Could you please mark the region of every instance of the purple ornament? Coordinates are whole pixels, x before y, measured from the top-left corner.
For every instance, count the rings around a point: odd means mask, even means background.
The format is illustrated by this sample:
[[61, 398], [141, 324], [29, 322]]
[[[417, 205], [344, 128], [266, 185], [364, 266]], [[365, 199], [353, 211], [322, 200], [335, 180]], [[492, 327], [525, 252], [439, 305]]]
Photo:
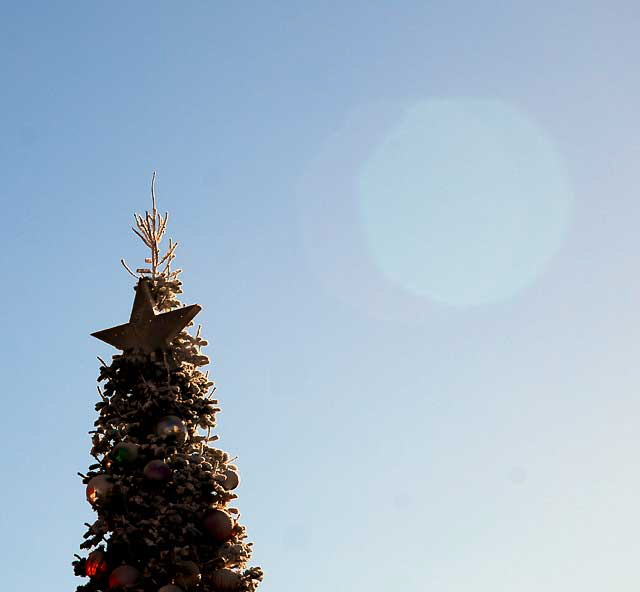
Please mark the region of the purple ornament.
[[212, 509], [205, 517], [203, 523], [205, 529], [212, 538], [220, 542], [224, 542], [230, 539], [232, 536], [234, 525], [233, 520], [229, 513], [221, 509]]
[[152, 481], [156, 481], [161, 482], [169, 480], [171, 478], [173, 471], [166, 463], [160, 460], [153, 460], [148, 462], [144, 468], [143, 473], [146, 478]]

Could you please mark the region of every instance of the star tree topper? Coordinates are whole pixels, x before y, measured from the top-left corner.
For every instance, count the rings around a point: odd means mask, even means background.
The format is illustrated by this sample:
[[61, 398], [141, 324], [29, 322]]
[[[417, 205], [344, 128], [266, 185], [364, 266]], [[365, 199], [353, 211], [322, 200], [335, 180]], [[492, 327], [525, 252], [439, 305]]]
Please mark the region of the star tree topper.
[[196, 304], [159, 314], [154, 313], [154, 304], [149, 289], [148, 278], [141, 278], [138, 283], [135, 297], [129, 322], [115, 327], [93, 333], [91, 335], [121, 350], [136, 349], [149, 353], [153, 352], [159, 349], [166, 349], [173, 338], [177, 336], [201, 310], [200, 306]]

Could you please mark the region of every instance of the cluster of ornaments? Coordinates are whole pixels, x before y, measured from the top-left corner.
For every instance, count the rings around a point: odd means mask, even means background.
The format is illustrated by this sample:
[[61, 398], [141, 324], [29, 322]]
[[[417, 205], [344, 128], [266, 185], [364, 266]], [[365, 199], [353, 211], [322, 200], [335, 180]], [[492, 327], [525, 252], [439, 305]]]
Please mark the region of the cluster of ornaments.
[[[106, 504], [112, 495], [114, 485], [107, 474], [99, 474], [91, 479], [87, 485], [86, 493], [88, 501], [93, 505], [100, 502]], [[122, 467], [133, 466], [140, 456], [140, 445], [123, 441], [115, 446], [109, 458], [105, 464], [107, 468], [112, 467], [114, 463]], [[158, 422], [156, 432], [159, 437], [166, 439], [172, 439], [183, 442], [187, 435], [187, 429], [182, 420], [176, 416], [166, 416]], [[150, 481], [164, 482], [171, 478], [173, 471], [163, 460], [155, 459], [146, 463], [143, 470], [143, 475]]]
[[[105, 553], [101, 549], [91, 553], [85, 563], [85, 572], [88, 577], [95, 578], [100, 578], [109, 573], [108, 584], [110, 590], [115, 590], [131, 588], [138, 584], [142, 574], [137, 568], [127, 565], [121, 565], [115, 568], [110, 572]], [[174, 582], [163, 585], [157, 592], [185, 592], [197, 586], [201, 580], [201, 573], [195, 562], [185, 561], [179, 565], [178, 573], [174, 578]], [[241, 583], [241, 576], [230, 568], [220, 568], [209, 575], [209, 582], [216, 592], [232, 592], [238, 589]]]
[[[89, 554], [85, 564], [85, 575], [91, 578], [102, 578], [108, 574], [109, 589], [117, 590], [135, 587], [139, 582], [142, 575], [138, 568], [128, 565], [121, 565], [110, 569], [105, 551], [97, 550]], [[235, 522], [232, 516], [223, 508], [210, 508], [205, 514], [202, 520], [202, 527], [213, 542], [224, 543], [232, 538]], [[201, 573], [196, 563], [189, 561], [182, 561], [179, 566], [178, 572], [173, 581], [159, 588], [157, 592], [184, 592], [197, 586], [201, 580]], [[130, 442], [121, 442], [114, 447], [104, 465], [110, 469], [114, 464], [123, 469], [133, 469], [140, 459], [142, 449], [138, 444]], [[109, 474], [98, 474], [88, 481], [85, 495], [91, 505], [107, 504], [113, 499], [115, 486]], [[188, 435], [188, 431], [183, 421], [178, 416], [170, 415], [159, 420], [156, 427], [156, 435], [163, 439], [176, 443], [185, 441]], [[228, 568], [220, 568], [210, 574], [209, 581], [214, 590], [221, 592], [232, 592], [240, 586], [241, 579], [239, 574]], [[142, 468], [143, 477], [150, 482], [163, 483], [171, 480], [174, 470], [162, 459], [151, 459]], [[226, 491], [234, 490], [239, 484], [239, 474], [231, 468], [227, 468], [220, 483]], [[202, 459], [197, 455], [193, 455], [194, 459]]]

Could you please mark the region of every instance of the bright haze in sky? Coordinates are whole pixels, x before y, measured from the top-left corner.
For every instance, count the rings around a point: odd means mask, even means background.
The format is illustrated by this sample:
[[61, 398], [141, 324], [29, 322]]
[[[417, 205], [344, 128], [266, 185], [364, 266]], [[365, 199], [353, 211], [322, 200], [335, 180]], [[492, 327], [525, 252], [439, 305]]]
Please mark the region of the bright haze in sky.
[[80, 582], [70, 564], [92, 515], [78, 472], [87, 471], [99, 362], [116, 352], [89, 334], [128, 321], [135, 283], [118, 261], [141, 268], [146, 251], [130, 229], [134, 214], [150, 207], [149, 185], [155, 169], [158, 209], [171, 211], [167, 236], [177, 240], [186, 304], [198, 303], [220, 405], [220, 446], [236, 457], [242, 479], [237, 504], [266, 576], [260, 592], [432, 592], [633, 592], [640, 586], [638, 431], [640, 408], [637, 325], [640, 317], [639, 244], [640, 81], [638, 73], [640, 6], [635, 2], [403, 2], [150, 3], [3, 3], [0, 13], [0, 92], [3, 312], [0, 523], [0, 549], [6, 590], [72, 592]]

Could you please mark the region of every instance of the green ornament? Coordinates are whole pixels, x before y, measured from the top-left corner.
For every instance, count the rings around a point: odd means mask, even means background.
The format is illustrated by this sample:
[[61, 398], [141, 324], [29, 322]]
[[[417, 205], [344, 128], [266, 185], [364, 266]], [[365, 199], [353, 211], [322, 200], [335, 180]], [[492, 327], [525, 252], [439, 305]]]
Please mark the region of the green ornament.
[[121, 465], [129, 465], [133, 463], [137, 460], [139, 453], [139, 446], [136, 444], [128, 442], [121, 442], [115, 446], [111, 456], [115, 462]]

